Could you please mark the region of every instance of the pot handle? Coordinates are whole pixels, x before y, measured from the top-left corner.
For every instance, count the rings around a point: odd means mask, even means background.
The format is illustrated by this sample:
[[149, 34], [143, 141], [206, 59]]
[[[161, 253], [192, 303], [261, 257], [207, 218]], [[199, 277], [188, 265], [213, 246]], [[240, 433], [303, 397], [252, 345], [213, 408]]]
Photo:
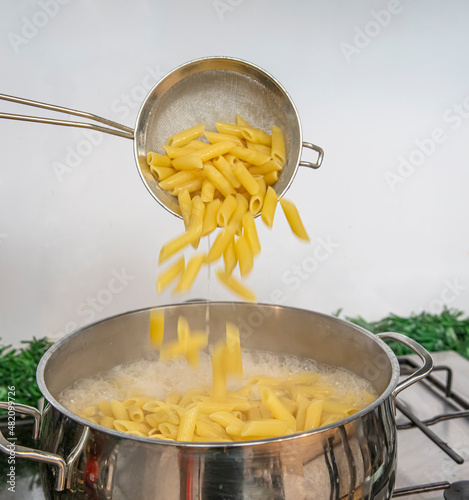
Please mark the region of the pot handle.
[[418, 381], [426, 377], [433, 369], [433, 359], [427, 350], [414, 340], [402, 334], [391, 332], [383, 332], [376, 335], [381, 339], [388, 339], [402, 343], [420, 357], [424, 364], [416, 371], [412, 375], [396, 386], [392, 394], [394, 399], [402, 391]]
[[322, 148], [318, 146], [308, 142], [303, 142], [302, 144], [303, 148], [306, 148], [311, 149], [318, 153], [318, 157], [315, 163], [305, 161], [301, 161], [300, 160], [299, 165], [315, 169], [319, 168], [321, 166], [324, 156], [324, 152]]
[[[61, 456], [47, 452], [17, 445], [13, 442], [7, 440], [0, 430], [0, 451], [12, 457], [24, 458], [52, 465], [57, 467], [55, 490], [60, 491], [65, 490], [67, 466], [65, 461]], [[29, 406], [11, 402], [0, 402], [0, 408], [10, 411], [16, 412], [30, 416], [34, 418], [34, 425], [33, 438], [37, 439], [39, 435], [40, 424], [41, 420], [41, 413], [35, 408]]]

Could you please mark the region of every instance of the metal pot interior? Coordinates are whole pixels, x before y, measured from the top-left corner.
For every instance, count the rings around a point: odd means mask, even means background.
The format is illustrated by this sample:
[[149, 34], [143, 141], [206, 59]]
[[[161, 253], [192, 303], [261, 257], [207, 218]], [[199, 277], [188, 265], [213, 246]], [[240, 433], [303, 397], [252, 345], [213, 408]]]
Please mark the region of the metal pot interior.
[[[165, 341], [176, 338], [177, 317], [184, 315], [193, 329], [209, 329], [209, 343], [214, 343], [225, 335], [225, 325], [228, 320], [238, 325], [242, 341], [242, 347], [279, 353], [287, 353], [313, 359], [321, 363], [344, 368], [370, 381], [380, 395], [377, 401], [387, 398], [398, 382], [399, 371], [397, 360], [386, 344], [372, 334], [357, 326], [333, 317], [305, 310], [273, 305], [238, 303], [199, 302], [162, 306], [165, 312]], [[81, 329], [61, 339], [47, 352], [39, 364], [37, 377], [40, 390], [51, 403], [59, 409], [68, 413], [56, 400], [60, 392], [81, 378], [94, 376], [118, 365], [140, 359], [150, 350], [154, 350], [149, 341], [150, 308], [112, 317]]]

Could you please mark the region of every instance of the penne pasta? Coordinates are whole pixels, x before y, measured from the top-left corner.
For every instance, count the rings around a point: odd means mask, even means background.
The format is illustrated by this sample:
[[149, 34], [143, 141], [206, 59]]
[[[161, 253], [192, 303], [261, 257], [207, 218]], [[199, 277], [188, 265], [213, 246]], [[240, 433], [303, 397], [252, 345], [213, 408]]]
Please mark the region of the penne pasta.
[[278, 181], [278, 177], [279, 177], [278, 171], [272, 171], [264, 175], [264, 181], [267, 186], [270, 186], [274, 184]]
[[207, 256], [205, 260], [206, 263], [211, 263], [217, 260], [222, 256], [224, 251], [230, 242], [232, 237], [234, 236], [234, 230], [230, 225], [218, 234], [218, 235], [209, 251]]
[[208, 179], [205, 179], [202, 186], [201, 193], [201, 200], [205, 203], [207, 203], [213, 201], [215, 191], [215, 187], [212, 182]]
[[[252, 149], [240, 147], [235, 147], [231, 149], [231, 154], [232, 154], [241, 160], [245, 161], [256, 166], [263, 165], [271, 159], [270, 155], [266, 154], [255, 149]], [[177, 168], [173, 163], [173, 167]]]
[[254, 195], [251, 196], [249, 203], [249, 209], [251, 213], [255, 216], [261, 212], [264, 201], [266, 190], [266, 185], [264, 179], [259, 177], [254, 177], [259, 186], [258, 192]]
[[179, 193], [178, 198], [179, 205], [181, 213], [184, 223], [186, 231], [188, 230], [191, 215], [192, 207], [192, 199], [188, 190], [185, 189]]
[[202, 232], [201, 236], [205, 236], [209, 234], [215, 230], [218, 226], [217, 221], [217, 215], [223, 201], [216, 199], [207, 204], [205, 209], [204, 216]]
[[228, 195], [222, 203], [217, 214], [217, 223], [219, 227], [227, 227], [230, 220], [237, 206], [237, 202], [235, 197], [232, 195]]
[[171, 167], [158, 166], [151, 165], [150, 170], [154, 176], [155, 176], [158, 181], [162, 181], [166, 179], [176, 173], [175, 169]]
[[174, 288], [174, 293], [181, 293], [190, 289], [198, 274], [203, 263], [205, 259], [205, 254], [196, 254], [189, 260], [186, 268], [182, 274], [178, 283], [175, 289]]
[[241, 187], [241, 184], [234, 174], [231, 161], [236, 157], [232, 155], [226, 155], [226, 159], [224, 156], [219, 156], [213, 159], [213, 162], [215, 166], [220, 172], [229, 182], [233, 187], [237, 189]]
[[159, 259], [160, 264], [176, 253], [200, 238], [199, 234], [192, 232], [186, 232], [167, 243], [162, 247], [160, 252]]
[[267, 189], [263, 204], [261, 213], [261, 217], [263, 221], [268, 227], [272, 228], [277, 203], [278, 199], [277, 195], [273, 189], [269, 186]]
[[[164, 336], [164, 312], [157, 310], [152, 310], [150, 313], [150, 341], [154, 346], [159, 347], [162, 345]], [[184, 258], [182, 258], [182, 264], [184, 267]]]
[[259, 186], [251, 174], [243, 164], [239, 161], [234, 164], [233, 172], [236, 177], [239, 181], [251, 195], [255, 195], [259, 190]]
[[293, 203], [284, 199], [280, 199], [280, 204], [286, 217], [290, 227], [293, 233], [301, 239], [308, 241], [310, 241], [309, 237], [305, 229], [296, 207]]
[[238, 239], [235, 244], [235, 248], [236, 256], [239, 266], [241, 277], [245, 277], [251, 272], [253, 265], [253, 254], [246, 238], [243, 234]]
[[237, 259], [235, 249], [235, 241], [234, 236], [231, 239], [231, 240], [225, 249], [223, 253], [223, 257], [225, 266], [225, 272], [227, 275], [231, 275], [237, 264]]
[[253, 215], [249, 212], [247, 212], [242, 219], [243, 233], [248, 243], [253, 256], [259, 254], [261, 248], [257, 232]]
[[181, 258], [172, 265], [165, 271], [160, 274], [157, 280], [157, 286], [156, 284], [157, 292], [159, 293], [163, 292], [172, 282], [176, 280], [177, 277], [181, 275], [185, 268], [185, 260], [183, 255]]
[[236, 294], [245, 299], [249, 301], [256, 302], [256, 297], [254, 293], [242, 284], [232, 276], [228, 275], [221, 270], [217, 270], [216, 273], [217, 278], [228, 288]]
[[237, 235], [240, 236], [241, 234], [241, 222], [243, 217], [246, 213], [248, 209], [249, 205], [248, 201], [245, 197], [238, 193], [236, 196], [236, 207], [230, 219], [229, 224], [234, 227]]
[[223, 141], [230, 141], [237, 145], [238, 146], [242, 146], [244, 145], [241, 139], [238, 138], [233, 135], [223, 134], [216, 132], [205, 132], [205, 135], [210, 143], [213, 144]]
[[172, 164], [175, 170], [196, 170], [198, 169], [201, 170], [203, 167], [202, 159], [200, 157], [197, 153], [192, 153], [194, 154], [189, 154], [172, 160]]
[[276, 162], [281, 166], [285, 165], [286, 160], [285, 145], [284, 136], [282, 132], [278, 126], [273, 126], [272, 131], [271, 142], [272, 140], [271, 155], [272, 159]]
[[234, 187], [230, 183], [214, 166], [209, 164], [205, 164], [203, 170], [206, 176], [225, 197], [229, 196], [231, 194], [236, 194]]
[[194, 140], [199, 138], [204, 133], [205, 129], [205, 125], [198, 125], [182, 131], [170, 137], [167, 142], [168, 146], [180, 147], [184, 146]]
[[147, 156], [147, 162], [150, 166], [161, 167], [171, 167], [171, 160], [169, 156], [168, 155], [164, 155], [153, 152], [149, 152]]

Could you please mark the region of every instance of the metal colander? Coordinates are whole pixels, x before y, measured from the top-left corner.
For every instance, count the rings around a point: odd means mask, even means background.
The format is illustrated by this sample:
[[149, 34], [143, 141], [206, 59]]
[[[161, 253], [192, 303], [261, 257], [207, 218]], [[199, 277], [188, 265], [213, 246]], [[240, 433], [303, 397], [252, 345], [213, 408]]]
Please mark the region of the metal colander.
[[[20, 115], [0, 113], [0, 118], [5, 118], [87, 128], [134, 139], [134, 153], [140, 176], [153, 197], [170, 212], [180, 217], [179, 207], [176, 199], [160, 188], [158, 182], [151, 173], [146, 160], [149, 151], [164, 153], [162, 146], [172, 134], [204, 122], [208, 131], [216, 131], [215, 123], [220, 121], [234, 123], [236, 112], [254, 126], [270, 133], [272, 126], [276, 125], [284, 132], [286, 151], [286, 164], [273, 188], [279, 196], [283, 195], [293, 180], [299, 165], [317, 168], [322, 164], [323, 150], [314, 144], [303, 142], [300, 121], [296, 108], [288, 94], [274, 78], [257, 66], [241, 60], [224, 57], [210, 57], [192, 61], [177, 68], [161, 79], [152, 89], [141, 106], [134, 130], [130, 128], [98, 116], [79, 111], [0, 94], [1, 99], [74, 115], [102, 123], [109, 127], [88, 123], [57, 120]], [[302, 146], [312, 149], [319, 154], [316, 163], [300, 161]]]

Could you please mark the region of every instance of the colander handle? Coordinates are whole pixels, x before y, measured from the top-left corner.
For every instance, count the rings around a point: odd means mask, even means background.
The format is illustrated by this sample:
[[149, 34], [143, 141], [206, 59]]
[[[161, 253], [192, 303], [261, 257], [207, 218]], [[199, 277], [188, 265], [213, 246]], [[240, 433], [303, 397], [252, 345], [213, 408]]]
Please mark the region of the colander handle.
[[319, 168], [321, 166], [324, 156], [324, 152], [322, 148], [318, 146], [308, 142], [303, 142], [302, 144], [303, 148], [307, 148], [313, 150], [318, 153], [318, 157], [315, 163], [304, 161], [300, 161], [299, 165], [315, 169]]
[[134, 139], [134, 130], [126, 126], [90, 113], [31, 100], [3, 94], [0, 94], [0, 100], [3, 100], [26, 105], [77, 116], [108, 125], [108, 127], [105, 127], [91, 123], [52, 119], [27, 115], [22, 115], [6, 113], [0, 113], [0, 118], [41, 123], [90, 129], [130, 139]]

